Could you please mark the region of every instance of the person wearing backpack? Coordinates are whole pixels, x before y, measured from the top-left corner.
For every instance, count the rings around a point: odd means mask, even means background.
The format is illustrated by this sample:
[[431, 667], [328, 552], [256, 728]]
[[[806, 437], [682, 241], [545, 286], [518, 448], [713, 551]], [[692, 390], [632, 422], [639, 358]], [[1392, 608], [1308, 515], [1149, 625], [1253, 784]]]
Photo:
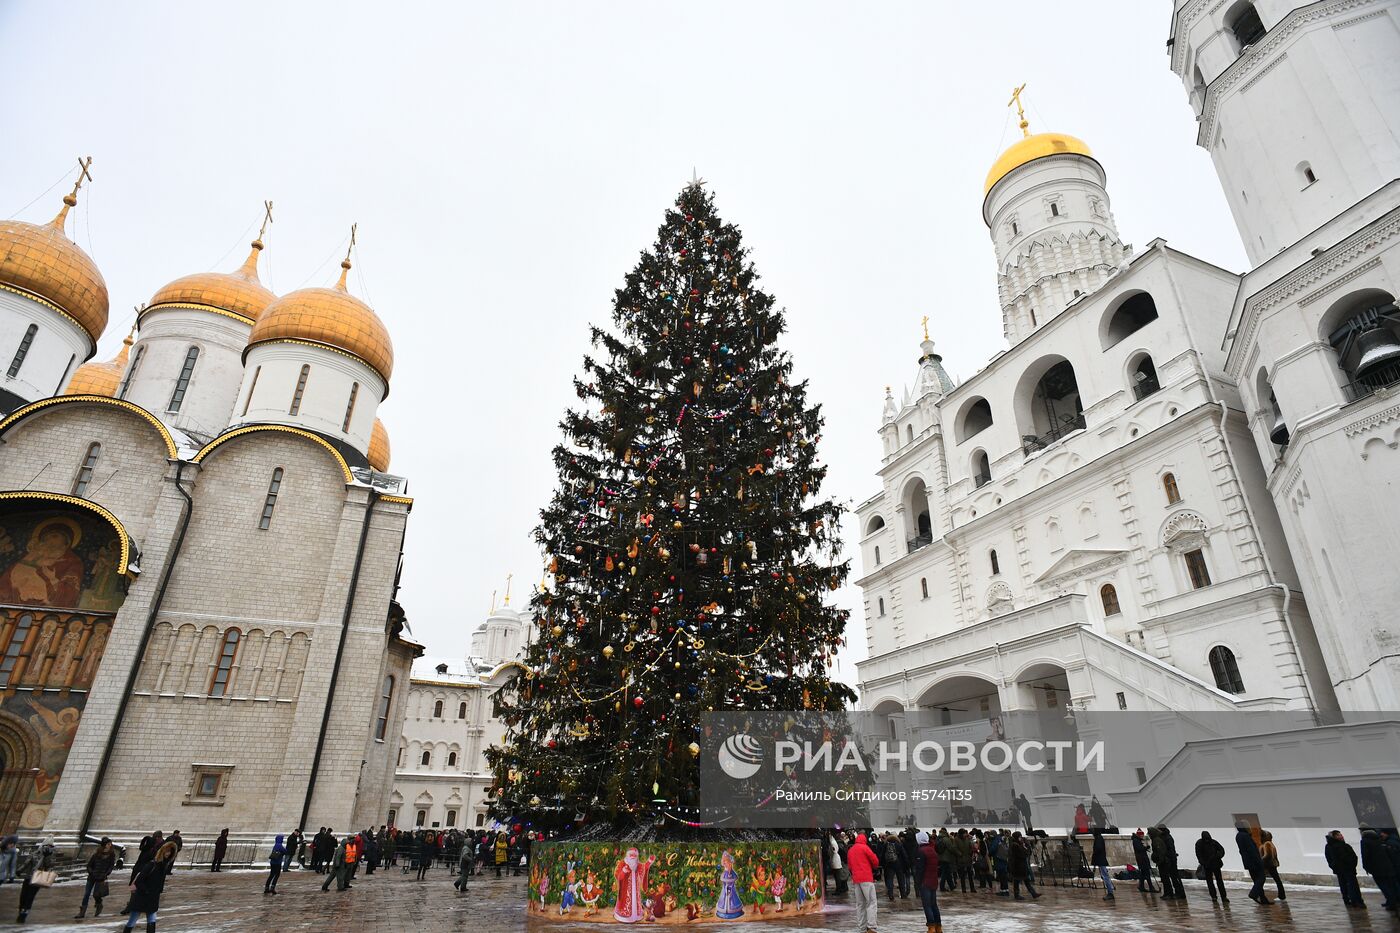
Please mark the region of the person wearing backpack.
[[894, 891], [897, 882], [900, 889], [901, 897], [907, 899], [909, 894], [907, 867], [907, 855], [900, 840], [892, 834], [887, 832], [884, 838], [880, 861], [888, 898], [892, 903], [895, 898]]

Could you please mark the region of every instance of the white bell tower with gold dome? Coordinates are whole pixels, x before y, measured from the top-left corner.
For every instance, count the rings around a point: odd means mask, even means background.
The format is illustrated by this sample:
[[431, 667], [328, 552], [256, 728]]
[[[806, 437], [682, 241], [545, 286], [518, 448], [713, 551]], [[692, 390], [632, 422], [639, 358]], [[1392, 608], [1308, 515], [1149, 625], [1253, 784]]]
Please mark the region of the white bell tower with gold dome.
[[1023, 138], [1006, 150], [992, 167], [985, 181], [983, 213], [995, 250], [1006, 340], [1014, 346], [1078, 298], [1098, 289], [1132, 253], [1121, 240], [1110, 209], [1105, 173], [1086, 143], [1070, 135], [1055, 133], [1030, 134], [1021, 99], [1025, 87], [1014, 89], [1010, 104], [1017, 107]]
[[[270, 305], [252, 328], [244, 354], [244, 372], [230, 427], [242, 424], [281, 424], [305, 429], [326, 438], [362, 464], [367, 463], [375, 429], [377, 409], [388, 393], [394, 353], [387, 329], [371, 307], [348, 292], [347, 279], [351, 264], [348, 251], [337, 284], [331, 288], [306, 288], [289, 293]], [[383, 459], [387, 466], [387, 434], [383, 435]]]
[[92, 259], [65, 235], [65, 222], [84, 180], [90, 179], [91, 158], [80, 160], [80, 173], [57, 216], [47, 224], [39, 225], [14, 220], [0, 221], [0, 415], [26, 404], [59, 394], [83, 362], [91, 358], [108, 321], [109, 301], [106, 283]]

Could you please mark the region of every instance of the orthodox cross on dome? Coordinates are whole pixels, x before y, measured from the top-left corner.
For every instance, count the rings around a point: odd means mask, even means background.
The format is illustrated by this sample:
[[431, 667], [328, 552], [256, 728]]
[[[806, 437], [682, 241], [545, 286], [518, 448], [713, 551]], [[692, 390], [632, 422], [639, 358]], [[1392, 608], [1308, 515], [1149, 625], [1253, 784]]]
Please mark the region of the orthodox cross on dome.
[[930, 318], [925, 314], [921, 319], [924, 340], [930, 340], [928, 325]]
[[268, 227], [273, 220], [272, 213], [274, 203], [269, 200], [264, 200], [265, 215], [261, 225], [257, 239], [261, 241], [265, 234]]
[[1015, 106], [1018, 113], [1019, 125], [1024, 137], [1029, 137], [1030, 135], [1028, 130], [1029, 124], [1026, 118], [1022, 96], [1028, 84], [1024, 83], [1022, 85], [1014, 89], [1007, 107]]
[[506, 583], [506, 588], [504, 600], [504, 605], [509, 608], [510, 602], [511, 585], [513, 574], [508, 573]]
[[[350, 258], [353, 251], [356, 245], [357, 229], [357, 223], [352, 223], [351, 230], [350, 239], [345, 258], [341, 264], [342, 271], [338, 282], [336, 288], [342, 291], [347, 291], [347, 275], [352, 266]], [[493, 597], [493, 609], [494, 607], [494, 595]]]
[[81, 187], [84, 180], [91, 181], [90, 166], [93, 160], [91, 156], [77, 158], [80, 171], [71, 192], [63, 197], [63, 207], [50, 225], [61, 230], [64, 226], [69, 209], [77, 204], [77, 194]]

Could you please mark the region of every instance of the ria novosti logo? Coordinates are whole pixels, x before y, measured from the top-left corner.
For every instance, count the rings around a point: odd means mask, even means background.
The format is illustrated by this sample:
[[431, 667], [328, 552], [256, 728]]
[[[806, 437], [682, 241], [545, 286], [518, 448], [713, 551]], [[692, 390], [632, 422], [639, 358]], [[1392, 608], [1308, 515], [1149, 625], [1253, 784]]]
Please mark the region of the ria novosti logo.
[[756, 739], [746, 733], [735, 733], [723, 742], [718, 752], [718, 759], [721, 770], [729, 777], [736, 780], [744, 780], [754, 777], [761, 769], [764, 758], [762, 746]]

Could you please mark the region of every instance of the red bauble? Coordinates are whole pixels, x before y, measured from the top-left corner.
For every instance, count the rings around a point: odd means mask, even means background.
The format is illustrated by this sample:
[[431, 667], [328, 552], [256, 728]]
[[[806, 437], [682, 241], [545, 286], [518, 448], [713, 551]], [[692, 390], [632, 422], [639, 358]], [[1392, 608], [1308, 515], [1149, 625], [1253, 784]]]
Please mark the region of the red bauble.
[[643, 705], [644, 701], [641, 696], [636, 696], [633, 701], [635, 707], [639, 708]]

